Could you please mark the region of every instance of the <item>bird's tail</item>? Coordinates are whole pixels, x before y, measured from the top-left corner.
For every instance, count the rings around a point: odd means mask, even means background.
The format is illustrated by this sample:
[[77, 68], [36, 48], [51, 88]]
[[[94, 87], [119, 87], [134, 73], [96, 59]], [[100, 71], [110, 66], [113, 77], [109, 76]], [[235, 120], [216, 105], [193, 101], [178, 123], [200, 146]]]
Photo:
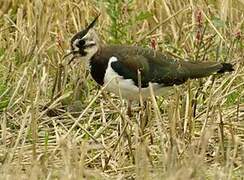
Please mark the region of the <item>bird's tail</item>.
[[200, 78], [208, 76], [216, 73], [219, 74], [223, 73], [228, 72], [234, 71], [233, 65], [229, 63], [217, 63], [207, 62], [201, 63], [203, 62], [195, 63], [191, 63], [187, 62], [190, 63], [186, 65], [186, 66], [189, 71], [189, 78], [193, 79], [196, 78]]
[[229, 63], [221, 63], [222, 66], [220, 70], [218, 71], [217, 72], [217, 73], [221, 73], [230, 72], [234, 71], [233, 65]]

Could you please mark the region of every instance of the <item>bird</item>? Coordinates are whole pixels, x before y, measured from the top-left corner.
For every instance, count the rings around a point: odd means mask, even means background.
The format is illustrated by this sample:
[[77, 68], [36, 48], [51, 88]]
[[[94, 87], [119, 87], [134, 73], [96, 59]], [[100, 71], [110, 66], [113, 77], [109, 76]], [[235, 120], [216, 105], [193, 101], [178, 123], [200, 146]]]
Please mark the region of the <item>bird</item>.
[[[72, 54], [73, 56], [69, 63], [70, 63], [77, 58], [84, 60], [87, 64], [92, 77], [96, 82], [98, 84], [102, 86], [106, 85], [105, 90], [121, 96], [127, 100], [132, 101], [139, 98], [139, 94], [141, 94], [142, 98], [146, 98], [150, 96], [150, 83], [154, 91], [155, 95], [159, 95], [167, 93], [171, 87], [185, 83], [189, 79], [194, 79], [206, 77], [215, 74], [222, 74], [222, 73], [234, 71], [233, 65], [230, 63], [214, 62], [206, 62], [188, 61], [175, 59], [153, 49], [132, 45], [126, 45], [122, 44], [116, 45], [106, 44], [102, 42], [94, 28], [99, 16], [99, 14], [87, 27], [74, 35], [71, 39], [70, 43], [71, 49], [68, 55]], [[140, 72], [140, 77], [138, 76], [138, 72]]]

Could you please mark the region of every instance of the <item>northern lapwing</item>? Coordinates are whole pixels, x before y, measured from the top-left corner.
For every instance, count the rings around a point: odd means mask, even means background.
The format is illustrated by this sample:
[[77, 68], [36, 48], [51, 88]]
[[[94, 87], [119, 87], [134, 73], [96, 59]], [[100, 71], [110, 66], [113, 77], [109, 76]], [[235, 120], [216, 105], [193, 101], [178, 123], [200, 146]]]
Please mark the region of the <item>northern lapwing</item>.
[[155, 93], [157, 95], [168, 91], [169, 87], [182, 84], [189, 79], [201, 78], [217, 73], [233, 72], [233, 65], [229, 63], [209, 62], [193, 62], [180, 60], [176, 60], [165, 55], [158, 51], [148, 48], [143, 48], [138, 46], [128, 45], [109, 45], [101, 43], [100, 39], [93, 28], [98, 18], [98, 15], [86, 28], [73, 36], [71, 40], [71, 50], [70, 54], [73, 54], [71, 61], [77, 57], [84, 59], [88, 63], [90, 71], [92, 77], [98, 84], [102, 86], [110, 82], [106, 87], [106, 90], [121, 96], [129, 100], [138, 99], [139, 95], [138, 70], [140, 71], [141, 77], [141, 94], [144, 98], [150, 95], [149, 83], [151, 83]]

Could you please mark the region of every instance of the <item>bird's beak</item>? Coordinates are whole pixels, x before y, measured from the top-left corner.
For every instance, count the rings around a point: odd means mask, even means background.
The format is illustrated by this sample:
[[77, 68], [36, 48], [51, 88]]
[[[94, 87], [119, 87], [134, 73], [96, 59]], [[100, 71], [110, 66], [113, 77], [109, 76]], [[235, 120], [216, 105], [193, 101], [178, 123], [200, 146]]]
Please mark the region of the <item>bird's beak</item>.
[[71, 51], [69, 52], [63, 56], [63, 60], [64, 59], [68, 57], [73, 54], [73, 51]]
[[74, 59], [78, 57], [75, 55], [74, 54], [78, 52], [79, 51], [71, 51], [69, 52], [63, 56], [63, 59], [65, 59], [71, 55], [72, 55], [74, 56], [69, 60], [68, 64], [72, 64], [70, 63], [73, 62]]

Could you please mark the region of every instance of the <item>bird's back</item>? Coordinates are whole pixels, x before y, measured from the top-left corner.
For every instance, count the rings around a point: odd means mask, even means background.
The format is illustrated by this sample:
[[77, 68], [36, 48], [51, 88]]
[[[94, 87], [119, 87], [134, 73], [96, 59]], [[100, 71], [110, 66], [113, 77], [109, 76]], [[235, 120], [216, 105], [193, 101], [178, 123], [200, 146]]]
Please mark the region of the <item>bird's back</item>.
[[115, 57], [117, 61], [110, 64], [113, 70], [125, 79], [132, 79], [136, 86], [138, 83], [138, 70], [142, 71], [141, 72], [141, 83], [142, 87], [148, 87], [148, 82], [157, 83], [163, 86], [171, 86], [175, 84], [178, 85], [184, 83], [188, 79], [205, 77], [217, 72], [233, 71], [232, 65], [228, 64], [219, 63], [213, 62], [193, 62], [180, 60], [176, 60], [168, 56], [162, 54], [161, 52], [153, 50], [149, 48], [145, 48], [134, 46], [112, 45], [114, 46], [106, 46], [101, 48], [98, 52], [93, 58], [92, 61], [102, 64], [101, 65], [105, 70], [109, 61], [111, 57]]

